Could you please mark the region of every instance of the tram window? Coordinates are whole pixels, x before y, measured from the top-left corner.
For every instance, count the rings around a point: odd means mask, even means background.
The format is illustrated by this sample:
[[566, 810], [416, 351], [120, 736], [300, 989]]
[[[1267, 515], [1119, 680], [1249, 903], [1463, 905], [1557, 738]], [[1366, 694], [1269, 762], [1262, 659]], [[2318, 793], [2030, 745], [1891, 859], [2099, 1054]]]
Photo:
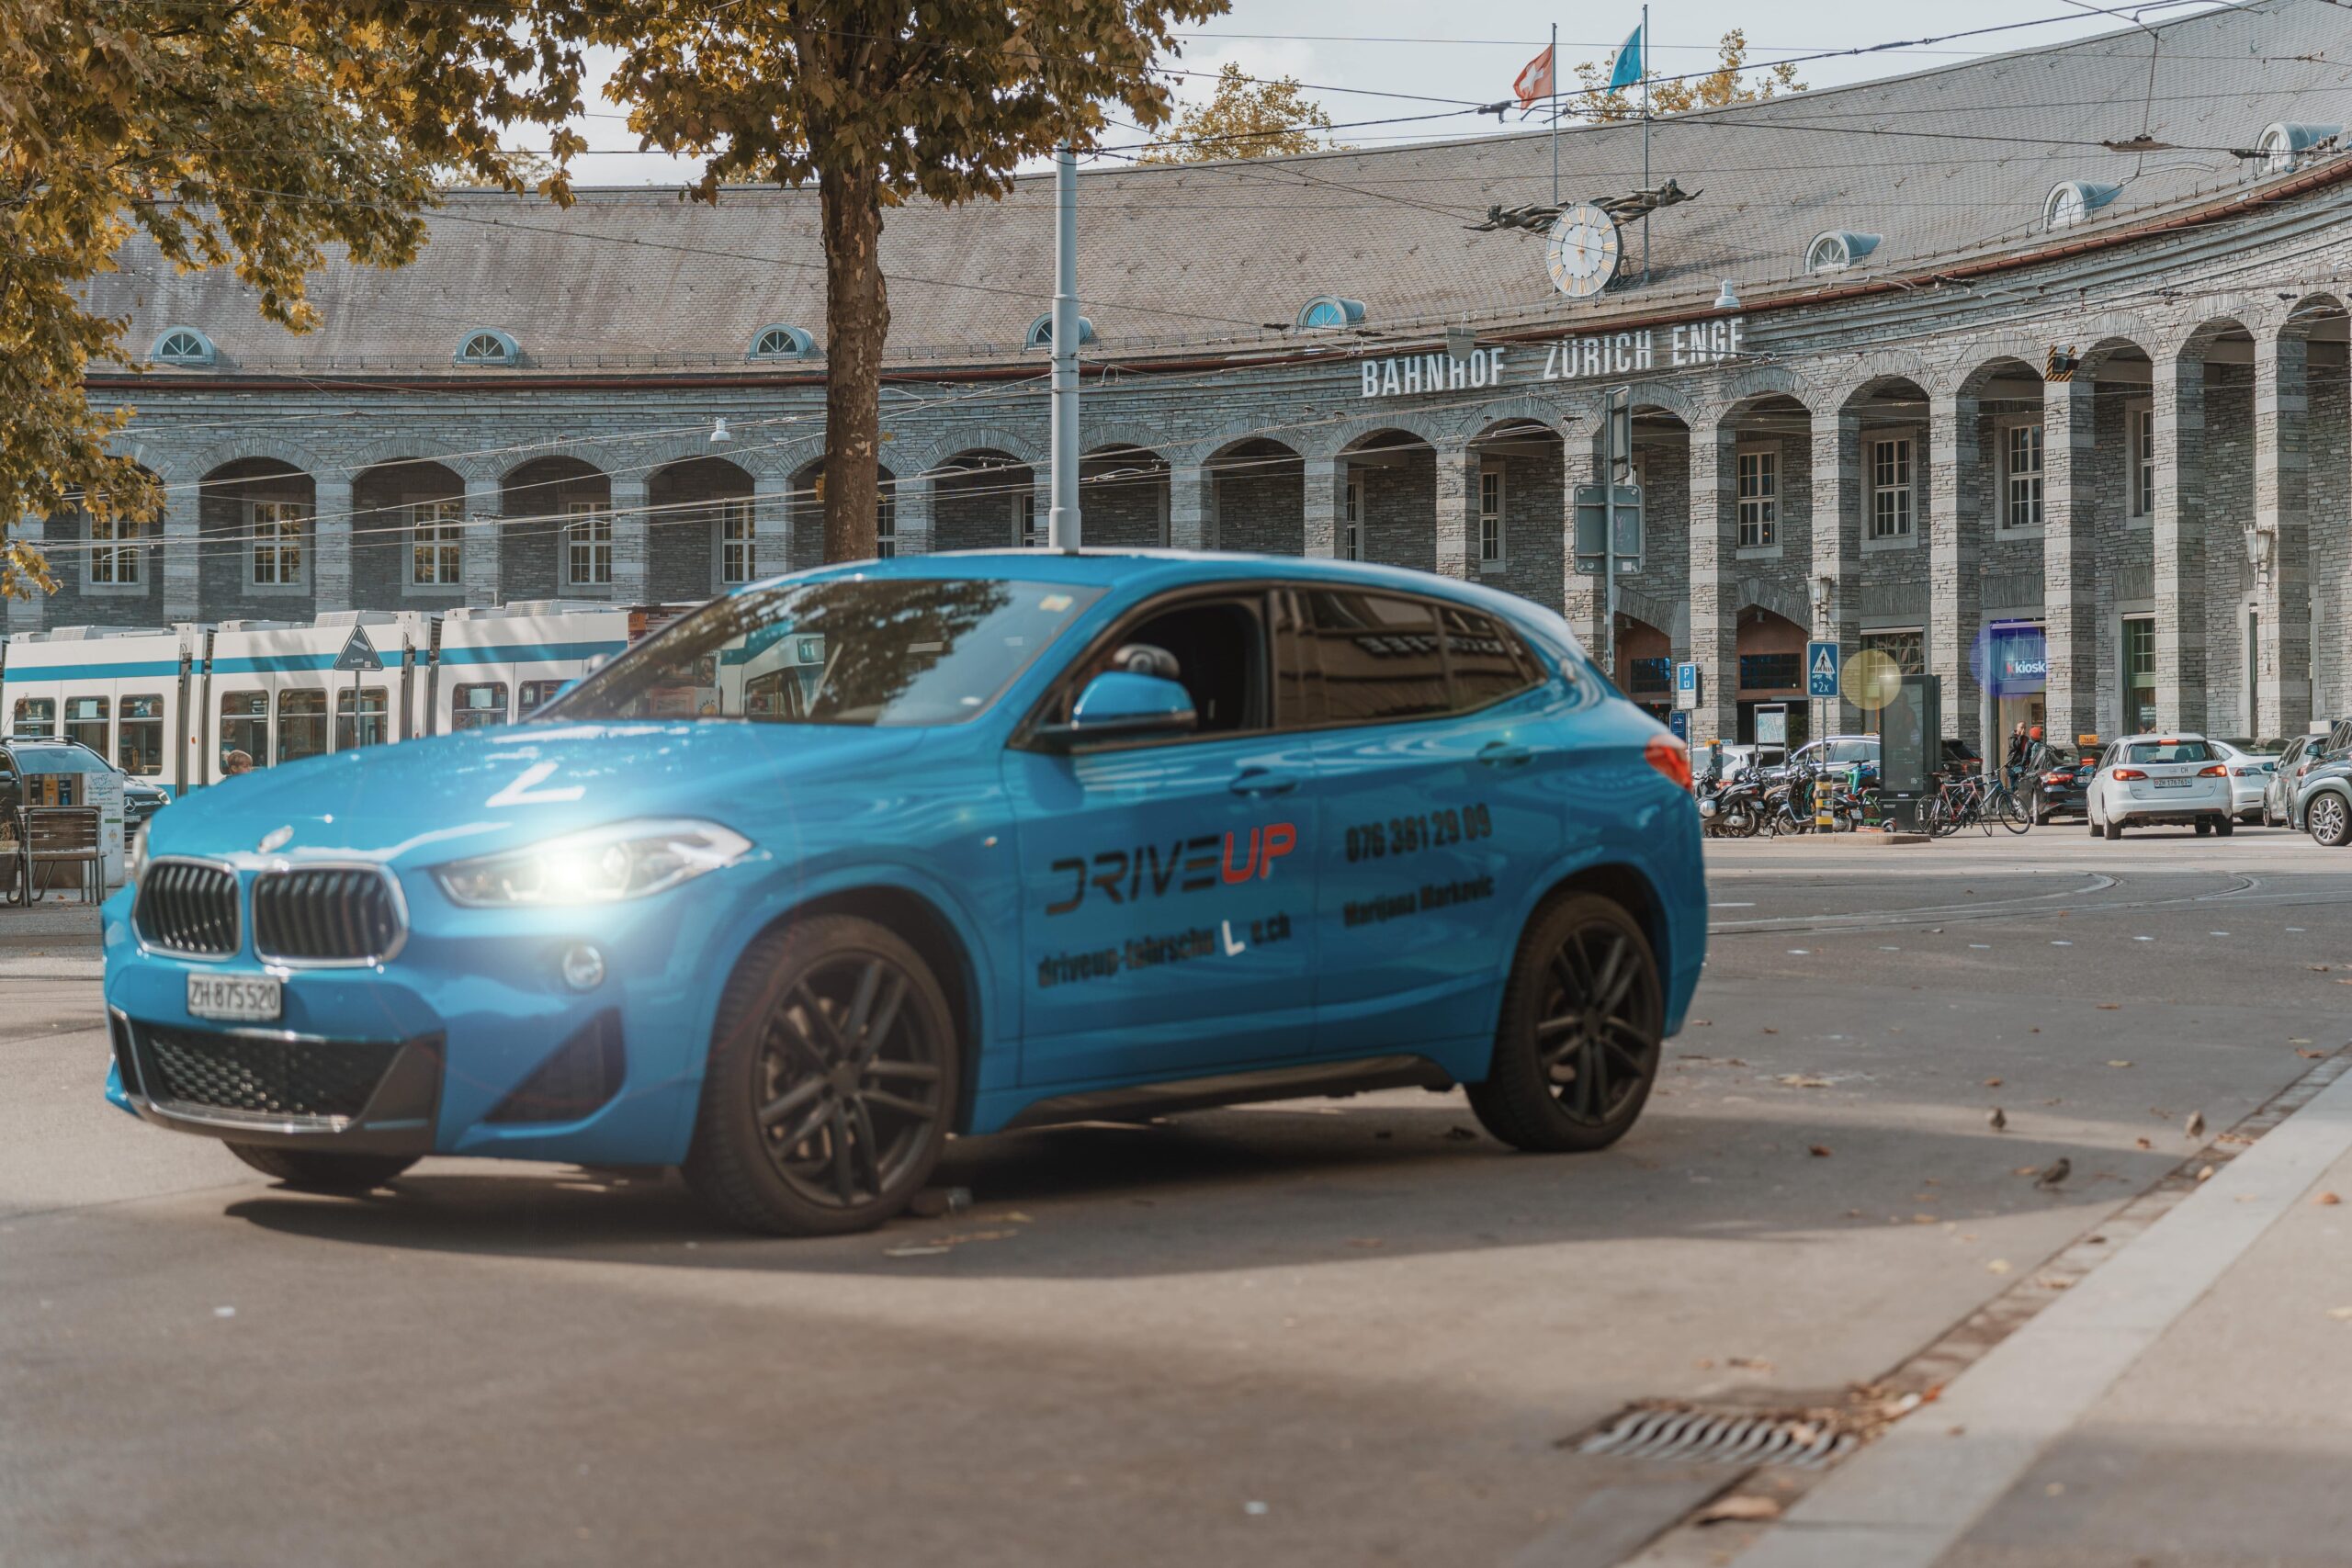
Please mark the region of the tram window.
[[540, 680], [521, 682], [519, 688], [518, 712], [526, 716], [552, 699], [566, 682], [560, 680]]
[[326, 694], [320, 690], [284, 690], [278, 694], [277, 712], [278, 731], [277, 762], [283, 763], [327, 752], [326, 716]]
[[508, 723], [508, 687], [503, 682], [456, 684], [452, 689], [453, 710], [450, 728], [453, 732]]
[[233, 754], [243, 756], [245, 768], [266, 765], [269, 760], [267, 694], [260, 691], [224, 692], [220, 699], [220, 768], [224, 775], [232, 771], [229, 765]]
[[744, 688], [744, 712], [747, 716], [798, 721], [806, 718], [807, 707], [800, 671], [777, 671], [758, 676], [746, 682]]
[[49, 698], [19, 698], [15, 705], [11, 732], [21, 735], [55, 736], [55, 700]]
[[357, 746], [382, 744], [388, 739], [387, 721], [388, 708], [387, 687], [368, 685], [358, 692], [358, 731], [356, 740], [354, 731], [354, 692], [346, 687], [336, 694], [335, 749], [339, 751], [351, 750]]
[[124, 773], [139, 776], [155, 776], [163, 773], [163, 697], [159, 694], [123, 696], [118, 723], [117, 764]]
[[87, 747], [103, 759], [108, 751], [109, 702], [105, 696], [69, 696], [65, 701], [64, 739]]

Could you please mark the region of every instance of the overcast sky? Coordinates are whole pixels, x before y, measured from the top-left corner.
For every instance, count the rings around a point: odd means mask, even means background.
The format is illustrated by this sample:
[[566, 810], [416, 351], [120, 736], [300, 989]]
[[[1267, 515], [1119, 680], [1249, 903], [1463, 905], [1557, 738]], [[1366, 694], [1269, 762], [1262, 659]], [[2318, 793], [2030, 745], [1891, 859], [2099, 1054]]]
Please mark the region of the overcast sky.
[[[1180, 96], [1205, 96], [1213, 74], [1228, 61], [1253, 76], [1292, 76], [1308, 86], [1351, 143], [1369, 145], [1492, 132], [1497, 121], [1469, 113], [1384, 126], [1352, 123], [1442, 113], [1463, 102], [1489, 102], [1508, 97], [1513, 79], [1559, 23], [1562, 86], [1572, 85], [1576, 62], [1604, 60], [1641, 18], [1638, 0], [1568, 6], [1534, 0], [1490, 0], [1470, 12], [1421, 0], [1235, 0], [1228, 14], [1187, 34], [1180, 69], [1201, 73], [1179, 83]], [[1747, 30], [1753, 62], [1970, 32], [1975, 36], [1802, 63], [1800, 77], [1815, 87], [1905, 73], [1962, 60], [2119, 29], [2137, 17], [2155, 21], [2212, 7], [2218, 0], [2188, 0], [2124, 6], [2091, 0], [1809, 0], [1803, 6], [1751, 0], [1667, 0], [1652, 6], [1652, 73], [1665, 74], [1701, 70], [1713, 62], [1721, 37], [1734, 27]], [[579, 161], [576, 177], [582, 185], [676, 184], [698, 172], [694, 165], [639, 153], [617, 109], [602, 103], [582, 127], [596, 152]], [[1455, 17], [1467, 37], [1438, 37]]]

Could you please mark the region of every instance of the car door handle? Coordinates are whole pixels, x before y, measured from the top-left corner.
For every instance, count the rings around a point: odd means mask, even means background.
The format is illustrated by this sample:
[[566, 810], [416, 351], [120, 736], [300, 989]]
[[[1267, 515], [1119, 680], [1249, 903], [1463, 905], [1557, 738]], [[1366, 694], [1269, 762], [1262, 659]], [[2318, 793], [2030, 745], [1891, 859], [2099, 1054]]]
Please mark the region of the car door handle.
[[1261, 768], [1250, 768], [1236, 775], [1229, 783], [1228, 787], [1233, 793], [1244, 795], [1282, 795], [1290, 793], [1297, 787], [1298, 781], [1295, 775]]
[[1478, 761], [1490, 766], [1513, 766], [1529, 761], [1533, 754], [1532, 748], [1496, 740], [1481, 748], [1476, 754]]

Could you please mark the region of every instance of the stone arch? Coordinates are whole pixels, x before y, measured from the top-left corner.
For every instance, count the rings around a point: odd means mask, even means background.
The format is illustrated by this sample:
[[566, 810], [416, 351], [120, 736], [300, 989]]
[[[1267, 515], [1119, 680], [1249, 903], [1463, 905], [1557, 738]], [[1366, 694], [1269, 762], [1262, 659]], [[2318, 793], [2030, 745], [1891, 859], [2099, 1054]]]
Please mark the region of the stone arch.
[[1743, 612], [1752, 608], [1765, 610], [1800, 627], [1809, 623], [1810, 612], [1801, 594], [1785, 585], [1761, 576], [1745, 576], [1737, 581], [1735, 597], [1736, 609]]
[[345, 470], [343, 465], [325, 460], [316, 449], [305, 444], [266, 434], [233, 438], [198, 452], [184, 466], [201, 481], [214, 471], [243, 462], [263, 460], [282, 464], [315, 479], [322, 475], [340, 477]]
[[991, 451], [1001, 453], [1027, 466], [1041, 467], [1047, 459], [1046, 448], [1025, 431], [993, 423], [956, 424], [939, 434], [932, 443], [900, 458], [898, 471], [911, 477], [937, 474], [948, 460], [967, 452]]
[[928, 468], [933, 485], [936, 548], [942, 550], [1015, 548], [1031, 537], [1042, 544], [1046, 524], [1036, 495], [1037, 466], [1016, 452], [995, 445], [966, 446], [933, 460]]
[[762, 574], [757, 562], [755, 476], [731, 457], [710, 453], [706, 448], [646, 471], [646, 594], [653, 603], [698, 603], [727, 587], [756, 580]]
[[1326, 427], [1320, 439], [1305, 445], [1309, 457], [1334, 457], [1366, 448], [1367, 442], [1388, 432], [1399, 433], [1431, 448], [1453, 438], [1455, 434], [1451, 422], [1428, 413], [1400, 409], [1344, 419]]
[[1458, 437], [1470, 436], [1508, 422], [1523, 421], [1546, 426], [1556, 434], [1563, 434], [1576, 417], [1569, 409], [1553, 400], [1527, 392], [1503, 396], [1464, 411], [1452, 423], [1452, 433]]
[[463, 558], [480, 523], [469, 526], [464, 514], [468, 479], [454, 466], [443, 460], [408, 456], [408, 444], [382, 443], [391, 455], [348, 469], [351, 489], [350, 547], [352, 604], [366, 607], [390, 607], [416, 595], [445, 595], [453, 603], [464, 595]]
[[2015, 366], [2039, 380], [2050, 344], [2015, 333], [1994, 333], [1972, 343], [1969, 358], [1952, 367], [1930, 391], [1937, 396], [1966, 397], [1979, 395], [1984, 383], [2004, 373], [2006, 367]]
[[[823, 457], [820, 455], [807, 459], [777, 480], [758, 480], [755, 497], [786, 508], [789, 536], [785, 570], [806, 570], [822, 563], [824, 525]], [[898, 505], [899, 474], [888, 464], [877, 467], [876, 555], [892, 558], [900, 553]], [[919, 553], [930, 547], [928, 538], [905, 540], [908, 553]], [[763, 576], [775, 570], [763, 557], [759, 569]]]
[[[316, 470], [302, 468], [291, 458], [300, 448], [268, 441], [241, 444], [227, 459], [203, 470], [198, 484], [199, 604], [208, 616], [307, 619], [312, 614], [317, 500]], [[277, 447], [276, 452], [256, 452], [252, 447]]]
[[730, 428], [730, 441], [715, 446], [710, 442], [711, 427], [707, 426], [633, 445], [627, 449], [626, 461], [616, 466], [619, 471], [643, 474], [650, 485], [654, 476], [666, 469], [704, 458], [724, 461], [756, 482], [781, 480], [789, 474], [793, 467], [786, 450], [763, 437], [767, 434], [761, 427]]
[[1779, 365], [1749, 367], [1726, 378], [1718, 389], [1715, 400], [1728, 417], [1745, 404], [1752, 404], [1770, 398], [1785, 398], [1803, 405], [1809, 417], [1818, 412], [1815, 404], [1824, 396], [1790, 367]]
[[1925, 395], [1930, 394], [1936, 384], [1936, 372], [1926, 356], [1914, 351], [1894, 347], [1881, 347], [1861, 351], [1853, 357], [1843, 382], [1851, 389], [1837, 400], [1841, 409], [1851, 403], [1861, 390], [1879, 381], [1908, 380]]
[[2137, 361], [2153, 362], [2153, 355], [2147, 345], [2148, 340], [2110, 333], [2093, 339], [2090, 348], [2076, 350], [2077, 358], [2076, 378], [2098, 378], [2110, 364]]
[[1203, 464], [1211, 493], [1214, 525], [1208, 536], [1218, 548], [1293, 557], [1304, 555], [1306, 533], [1305, 460], [1296, 446], [1268, 435], [1229, 442], [1207, 456]]

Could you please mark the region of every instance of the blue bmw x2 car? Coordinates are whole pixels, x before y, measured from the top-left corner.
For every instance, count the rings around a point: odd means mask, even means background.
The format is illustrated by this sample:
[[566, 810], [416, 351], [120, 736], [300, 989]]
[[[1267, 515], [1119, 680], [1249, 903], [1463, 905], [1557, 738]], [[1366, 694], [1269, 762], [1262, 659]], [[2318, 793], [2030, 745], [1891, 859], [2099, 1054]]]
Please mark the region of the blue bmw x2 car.
[[841, 1233], [881, 1223], [925, 1183], [948, 1135], [1263, 1099], [1461, 1084], [1491, 1133], [1523, 1150], [1595, 1150], [1634, 1122], [1700, 972], [1705, 935], [1699, 834], [1684, 749], [1606, 683], [1559, 619], [1519, 599], [1419, 573], [1337, 563], [1196, 555], [1028, 552], [911, 558], [793, 575], [718, 599], [593, 674], [526, 724], [320, 757], [200, 791], [152, 822], [131, 883], [104, 911], [114, 1101], [158, 1126], [219, 1138], [248, 1164], [295, 1185], [365, 1189], [434, 1154], [676, 1167], [722, 1215], [775, 1233]]

